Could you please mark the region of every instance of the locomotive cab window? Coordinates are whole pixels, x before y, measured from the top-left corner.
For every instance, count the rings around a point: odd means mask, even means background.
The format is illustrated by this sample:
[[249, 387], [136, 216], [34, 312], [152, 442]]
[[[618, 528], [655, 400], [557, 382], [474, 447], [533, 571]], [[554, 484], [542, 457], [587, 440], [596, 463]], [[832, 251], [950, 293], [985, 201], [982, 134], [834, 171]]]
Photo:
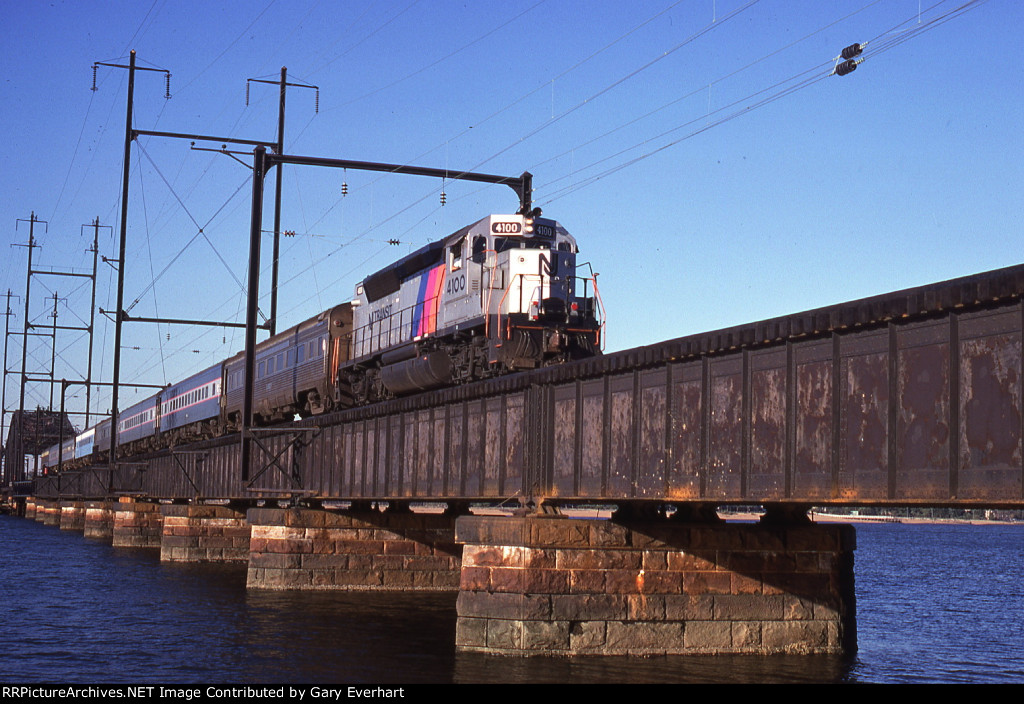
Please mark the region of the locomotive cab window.
[[497, 252], [502, 252], [513, 249], [549, 249], [552, 244], [548, 241], [538, 238], [508, 237], [496, 237], [494, 240], [494, 247]]
[[472, 261], [475, 263], [480, 264], [484, 263], [487, 244], [485, 236], [478, 236], [474, 238], [472, 246]]
[[462, 268], [462, 252], [464, 239], [449, 247], [449, 251], [450, 271], [454, 272]]

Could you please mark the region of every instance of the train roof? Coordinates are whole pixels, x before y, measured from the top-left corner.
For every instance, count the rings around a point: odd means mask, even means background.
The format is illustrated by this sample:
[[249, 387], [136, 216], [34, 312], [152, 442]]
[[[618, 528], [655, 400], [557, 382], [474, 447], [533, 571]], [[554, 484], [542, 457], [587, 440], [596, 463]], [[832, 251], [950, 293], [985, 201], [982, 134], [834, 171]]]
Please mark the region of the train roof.
[[488, 218], [483, 218], [439, 240], [428, 244], [365, 278], [362, 283], [368, 301], [374, 301], [399, 289], [402, 281], [412, 275], [422, 270], [441, 263], [444, 259], [444, 250], [448, 243], [465, 235], [474, 227]]

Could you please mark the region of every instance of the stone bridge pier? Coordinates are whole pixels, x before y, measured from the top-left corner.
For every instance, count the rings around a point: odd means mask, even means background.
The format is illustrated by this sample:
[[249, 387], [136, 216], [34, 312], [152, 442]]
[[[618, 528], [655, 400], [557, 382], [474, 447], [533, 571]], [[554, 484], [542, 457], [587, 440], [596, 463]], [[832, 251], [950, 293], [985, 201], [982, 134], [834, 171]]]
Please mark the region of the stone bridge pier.
[[249, 588], [276, 589], [306, 589], [456, 591], [460, 580], [460, 549], [455, 542], [455, 517], [447, 514], [414, 513], [406, 509], [378, 511], [359, 506], [355, 511], [338, 511], [315, 508], [288, 509], [254, 508], [247, 511], [251, 528], [248, 583]]
[[463, 516], [456, 523], [456, 540], [463, 548], [456, 645], [461, 650], [513, 655], [565, 654], [640, 655], [734, 653], [772, 654], [777, 653], [837, 654], [856, 650], [853, 566], [854, 528], [846, 525], [698, 522], [668, 519], [618, 522], [550, 517]]

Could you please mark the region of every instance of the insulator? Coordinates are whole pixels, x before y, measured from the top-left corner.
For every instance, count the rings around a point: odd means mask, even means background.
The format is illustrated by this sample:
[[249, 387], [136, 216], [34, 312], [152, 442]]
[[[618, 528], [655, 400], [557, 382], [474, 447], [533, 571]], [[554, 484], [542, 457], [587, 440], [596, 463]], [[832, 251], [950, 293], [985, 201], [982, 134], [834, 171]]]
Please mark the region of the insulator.
[[348, 192], [348, 186], [347, 182], [343, 182], [341, 189], [342, 196], [347, 196]]
[[443, 190], [440, 194], [440, 203], [443, 207], [446, 203], [447, 198], [446, 194]]
[[97, 78], [97, 72], [98, 66], [94, 64], [92, 68], [92, 86], [91, 90], [96, 92], [97, 88], [96, 84]]
[[315, 92], [315, 113], [318, 114], [319, 110], [319, 89], [317, 88]]
[[858, 63], [855, 59], [850, 59], [839, 64], [836, 68], [835, 73], [840, 76], [844, 76], [852, 72], [856, 69]]
[[170, 84], [171, 74], [167, 73], [165, 77], [165, 99], [171, 99], [170, 88]]
[[389, 245], [397, 245], [401, 244], [400, 240], [396, 239], [389, 239], [388, 242]]
[[863, 50], [862, 44], [855, 43], [843, 49], [841, 53], [841, 58], [845, 60], [851, 59], [861, 54]]
[[170, 333], [167, 333], [166, 336], [167, 341], [169, 341], [171, 337]]
[[248, 108], [249, 104], [250, 90], [250, 85], [251, 85], [249, 81], [247, 81], [246, 86], [246, 91], [245, 104]]

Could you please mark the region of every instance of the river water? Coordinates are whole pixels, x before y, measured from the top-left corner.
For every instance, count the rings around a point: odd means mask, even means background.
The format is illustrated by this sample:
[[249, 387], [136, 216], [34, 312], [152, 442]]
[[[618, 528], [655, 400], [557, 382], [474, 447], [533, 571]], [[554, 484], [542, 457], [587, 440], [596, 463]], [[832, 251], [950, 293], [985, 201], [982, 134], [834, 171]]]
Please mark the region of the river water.
[[859, 652], [852, 658], [824, 657], [689, 656], [654, 658], [508, 658], [454, 653], [455, 595], [246, 591], [244, 566], [160, 563], [156, 550], [123, 549], [21, 518], [0, 516], [0, 627], [4, 643], [0, 674], [1, 683], [375, 683], [822, 682], [1024, 682], [1024, 526], [875, 524], [857, 525], [856, 586]]

